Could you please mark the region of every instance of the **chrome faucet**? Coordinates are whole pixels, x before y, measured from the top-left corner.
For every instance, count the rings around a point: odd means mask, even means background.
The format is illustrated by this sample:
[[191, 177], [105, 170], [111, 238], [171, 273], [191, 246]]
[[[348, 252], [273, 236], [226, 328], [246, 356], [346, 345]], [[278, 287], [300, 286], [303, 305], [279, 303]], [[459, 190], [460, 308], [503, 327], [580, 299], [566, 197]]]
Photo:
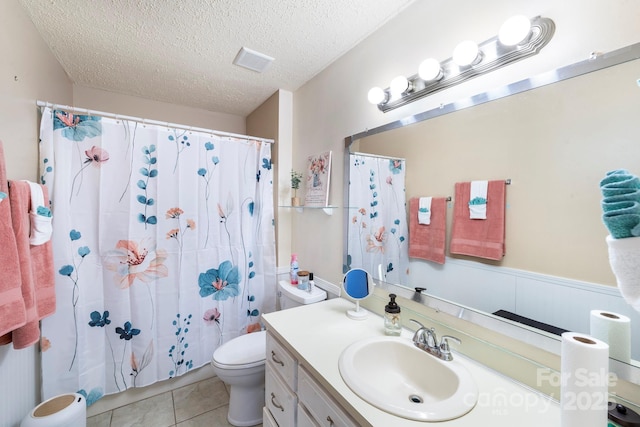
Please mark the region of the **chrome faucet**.
[[413, 322], [420, 326], [419, 327], [414, 334], [413, 339], [414, 345], [430, 354], [439, 358], [445, 361], [450, 361], [454, 359], [449, 346], [449, 340], [456, 342], [457, 344], [461, 344], [461, 342], [458, 338], [447, 335], [442, 336], [439, 344], [436, 333], [434, 328], [428, 328], [418, 321], [413, 319], [409, 319]]

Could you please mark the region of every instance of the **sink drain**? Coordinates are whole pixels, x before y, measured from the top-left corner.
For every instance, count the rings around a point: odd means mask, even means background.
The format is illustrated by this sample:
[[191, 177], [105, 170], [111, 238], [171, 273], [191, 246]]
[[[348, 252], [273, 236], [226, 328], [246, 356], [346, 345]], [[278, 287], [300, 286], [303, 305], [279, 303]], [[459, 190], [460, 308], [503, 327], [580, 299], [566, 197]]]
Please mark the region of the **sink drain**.
[[420, 396], [413, 394], [409, 396], [409, 400], [414, 403], [422, 403], [424, 402], [422, 398]]

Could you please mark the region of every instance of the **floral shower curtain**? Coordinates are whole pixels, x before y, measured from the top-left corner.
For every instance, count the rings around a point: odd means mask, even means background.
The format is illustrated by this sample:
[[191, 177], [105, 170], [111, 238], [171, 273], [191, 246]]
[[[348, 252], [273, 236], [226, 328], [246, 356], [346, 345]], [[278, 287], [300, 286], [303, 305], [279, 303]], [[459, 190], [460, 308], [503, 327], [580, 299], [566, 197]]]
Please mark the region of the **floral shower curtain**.
[[354, 268], [362, 268], [378, 279], [393, 283], [407, 283], [409, 262], [408, 251], [408, 228], [405, 199], [405, 160], [364, 155], [359, 153], [350, 155], [349, 207], [350, 215], [350, 223], [348, 229], [348, 264], [345, 269]]
[[270, 144], [98, 116], [78, 115], [48, 108], [43, 109], [40, 133], [41, 182], [48, 187], [53, 209], [53, 247], [56, 276], [57, 312], [42, 323], [42, 346], [43, 398], [76, 390], [85, 395], [89, 404], [105, 395], [175, 377], [210, 362], [214, 349], [233, 337], [260, 329], [260, 313], [275, 310], [275, 245]]

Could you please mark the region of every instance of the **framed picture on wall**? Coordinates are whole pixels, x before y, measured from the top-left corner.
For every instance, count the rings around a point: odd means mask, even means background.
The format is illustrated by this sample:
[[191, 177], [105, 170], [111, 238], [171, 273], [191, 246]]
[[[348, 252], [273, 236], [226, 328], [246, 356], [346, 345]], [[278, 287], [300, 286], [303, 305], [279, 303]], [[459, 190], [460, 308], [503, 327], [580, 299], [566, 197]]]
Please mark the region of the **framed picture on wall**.
[[304, 205], [322, 207], [328, 206], [329, 189], [331, 169], [331, 150], [317, 155], [308, 156], [306, 179], [306, 189]]

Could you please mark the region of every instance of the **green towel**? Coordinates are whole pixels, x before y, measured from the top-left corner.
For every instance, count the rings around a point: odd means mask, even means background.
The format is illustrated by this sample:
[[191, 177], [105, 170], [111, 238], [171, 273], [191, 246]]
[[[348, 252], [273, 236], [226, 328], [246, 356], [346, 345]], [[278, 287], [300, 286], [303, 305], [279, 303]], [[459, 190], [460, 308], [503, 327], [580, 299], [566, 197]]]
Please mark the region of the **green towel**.
[[624, 196], [624, 199], [637, 198], [640, 196], [640, 190], [631, 187], [625, 188], [619, 188], [608, 186], [610, 187], [602, 187], [601, 191], [604, 198], [615, 197], [620, 196]]
[[610, 202], [606, 199], [602, 201], [602, 208], [605, 213], [612, 212], [618, 215], [625, 214], [640, 214], [640, 203], [633, 201], [627, 200]]
[[626, 189], [635, 190], [640, 189], [640, 180], [638, 177], [631, 174], [625, 170], [617, 170], [615, 171], [608, 172], [604, 179], [601, 180], [600, 187], [603, 193], [604, 197], [609, 197], [606, 193], [612, 190]]
[[610, 233], [613, 238], [617, 239], [640, 236], [640, 214], [619, 214], [615, 212], [606, 212], [603, 216], [603, 220]]
[[[607, 191], [613, 192], [617, 190], [616, 194], [607, 193], [611, 195], [605, 195], [602, 201], [604, 203], [609, 203], [625, 201], [636, 201], [640, 203], [640, 190], [632, 189], [611, 189]], [[604, 196], [604, 189], [603, 194]]]
[[617, 239], [631, 237], [640, 236], [640, 179], [626, 170], [622, 169], [607, 172], [605, 177], [600, 182], [600, 186], [603, 197], [601, 204], [603, 212], [602, 220], [609, 231], [612, 237]]

